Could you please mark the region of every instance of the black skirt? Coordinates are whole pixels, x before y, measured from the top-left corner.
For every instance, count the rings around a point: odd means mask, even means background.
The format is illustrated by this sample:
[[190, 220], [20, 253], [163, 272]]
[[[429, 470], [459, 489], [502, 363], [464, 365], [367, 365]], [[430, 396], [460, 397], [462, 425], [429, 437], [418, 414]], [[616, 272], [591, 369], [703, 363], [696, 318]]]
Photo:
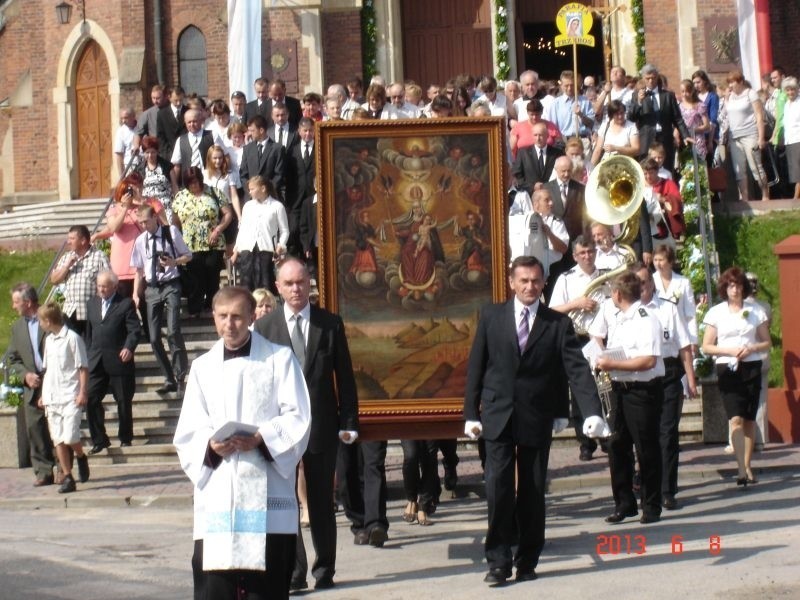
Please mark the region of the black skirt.
[[755, 420], [759, 402], [761, 387], [761, 378], [762, 361], [739, 362], [737, 370], [733, 371], [725, 364], [717, 365], [718, 384], [728, 419], [739, 417], [753, 421]]

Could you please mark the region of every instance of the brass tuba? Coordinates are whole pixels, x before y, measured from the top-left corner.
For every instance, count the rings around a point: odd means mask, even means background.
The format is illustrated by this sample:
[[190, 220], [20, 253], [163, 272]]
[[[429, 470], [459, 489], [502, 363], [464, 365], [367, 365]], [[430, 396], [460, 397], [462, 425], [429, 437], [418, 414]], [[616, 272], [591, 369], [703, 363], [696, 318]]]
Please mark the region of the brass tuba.
[[[605, 157], [590, 174], [585, 191], [586, 210], [591, 219], [609, 226], [624, 223], [622, 231], [615, 239], [616, 243], [626, 251], [625, 262], [617, 268], [602, 274], [590, 282], [583, 295], [596, 301], [598, 305], [610, 295], [607, 290], [608, 282], [627, 269], [635, 261], [635, 253], [629, 244], [638, 236], [639, 229], [640, 207], [643, 200], [644, 186], [644, 173], [638, 162], [627, 156], [616, 154]], [[577, 333], [584, 335], [598, 311], [572, 310], [569, 315], [573, 322]]]

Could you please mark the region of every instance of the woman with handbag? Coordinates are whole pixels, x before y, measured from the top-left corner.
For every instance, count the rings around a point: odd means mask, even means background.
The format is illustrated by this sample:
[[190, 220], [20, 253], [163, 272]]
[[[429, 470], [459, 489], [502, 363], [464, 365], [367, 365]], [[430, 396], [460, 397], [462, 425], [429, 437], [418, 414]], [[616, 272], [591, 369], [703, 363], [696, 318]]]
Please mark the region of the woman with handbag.
[[600, 132], [590, 162], [595, 166], [607, 155], [619, 154], [635, 158], [640, 155], [640, 146], [638, 129], [635, 124], [627, 119], [625, 106], [620, 100], [611, 100], [606, 107], [607, 117], [606, 121], [600, 125]]

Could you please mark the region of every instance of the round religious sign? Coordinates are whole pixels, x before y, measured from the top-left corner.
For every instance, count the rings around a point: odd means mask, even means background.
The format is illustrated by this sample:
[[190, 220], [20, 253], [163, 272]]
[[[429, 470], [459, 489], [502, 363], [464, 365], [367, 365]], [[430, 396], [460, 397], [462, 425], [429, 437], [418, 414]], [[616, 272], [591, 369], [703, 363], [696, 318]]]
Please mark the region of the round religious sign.
[[270, 64], [272, 68], [273, 72], [278, 73], [286, 69], [289, 63], [288, 57], [283, 53], [281, 51], [277, 51], [271, 55], [270, 60]]

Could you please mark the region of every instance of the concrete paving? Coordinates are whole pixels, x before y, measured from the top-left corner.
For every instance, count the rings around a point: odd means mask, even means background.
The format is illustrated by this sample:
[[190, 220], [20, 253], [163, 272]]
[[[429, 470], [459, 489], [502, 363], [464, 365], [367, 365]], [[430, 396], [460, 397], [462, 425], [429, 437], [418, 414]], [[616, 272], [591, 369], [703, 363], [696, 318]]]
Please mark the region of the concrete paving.
[[[444, 498], [430, 528], [406, 524], [399, 519], [403, 507], [399, 453], [390, 453], [387, 462], [390, 496], [390, 538], [383, 549], [353, 545], [347, 521], [340, 512], [336, 589], [299, 595], [332, 600], [447, 598], [528, 598], [541, 595], [557, 598], [584, 598], [613, 594], [614, 598], [721, 598], [737, 600], [800, 597], [800, 502], [800, 445], [771, 445], [753, 457], [758, 483], [745, 491], [735, 486], [734, 460], [717, 445], [687, 444], [681, 453], [680, 510], [665, 512], [660, 523], [643, 526], [635, 518], [613, 527], [602, 520], [612, 509], [606, 460], [602, 456], [581, 464], [573, 447], [552, 450], [548, 501], [547, 543], [538, 569], [539, 580], [492, 589], [482, 582], [486, 569], [482, 554], [487, 515], [480, 482], [480, 467], [475, 450], [462, 449], [457, 498]], [[108, 466], [94, 469], [92, 480], [65, 498], [53, 487], [33, 489], [31, 471], [0, 469], [0, 598], [88, 600], [164, 598], [191, 598], [191, 487], [178, 467]]]

